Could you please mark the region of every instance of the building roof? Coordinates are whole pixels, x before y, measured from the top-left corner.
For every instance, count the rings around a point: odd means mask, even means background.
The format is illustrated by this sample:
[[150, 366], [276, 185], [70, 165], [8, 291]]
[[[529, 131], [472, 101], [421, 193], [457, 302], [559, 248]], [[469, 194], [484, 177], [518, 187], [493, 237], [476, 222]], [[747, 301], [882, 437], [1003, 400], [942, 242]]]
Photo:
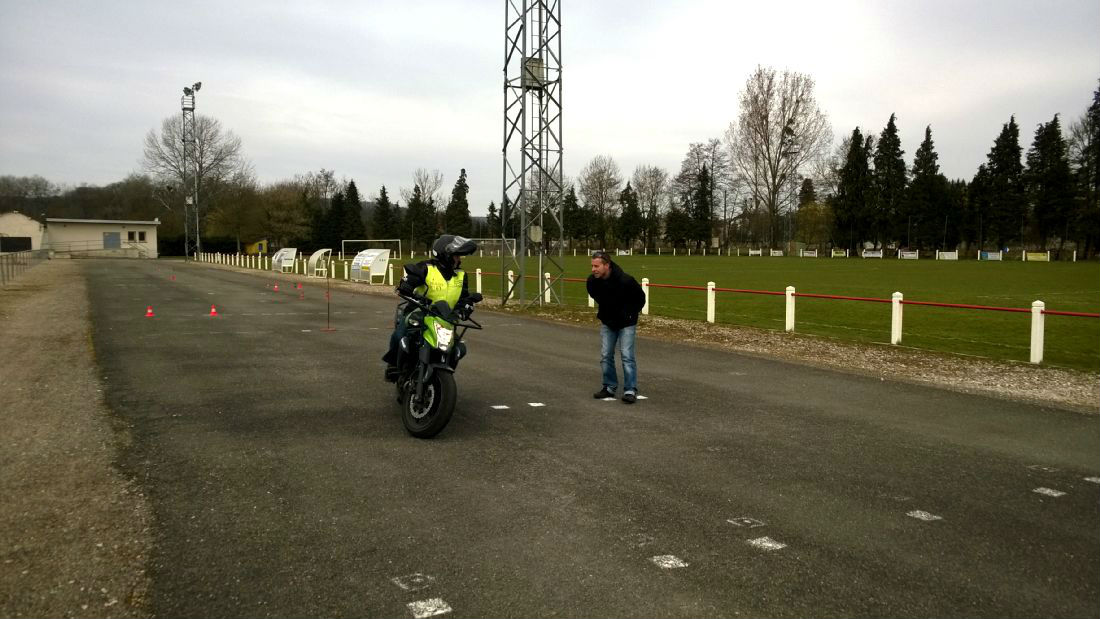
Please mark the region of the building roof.
[[47, 224], [52, 223], [69, 223], [92, 224], [131, 224], [160, 225], [159, 217], [151, 221], [131, 220], [107, 220], [85, 219], [49, 218], [46, 219]]

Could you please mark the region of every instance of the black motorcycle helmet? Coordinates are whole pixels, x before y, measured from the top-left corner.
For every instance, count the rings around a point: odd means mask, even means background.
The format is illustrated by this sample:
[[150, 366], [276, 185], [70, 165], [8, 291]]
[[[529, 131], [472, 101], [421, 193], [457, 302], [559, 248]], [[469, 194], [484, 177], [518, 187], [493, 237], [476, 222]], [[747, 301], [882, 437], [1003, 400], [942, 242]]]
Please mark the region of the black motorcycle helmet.
[[433, 255], [434, 259], [444, 265], [449, 266], [453, 265], [453, 257], [470, 255], [475, 252], [478, 248], [477, 244], [473, 241], [460, 236], [448, 235], [443, 235], [436, 240], [433, 245]]

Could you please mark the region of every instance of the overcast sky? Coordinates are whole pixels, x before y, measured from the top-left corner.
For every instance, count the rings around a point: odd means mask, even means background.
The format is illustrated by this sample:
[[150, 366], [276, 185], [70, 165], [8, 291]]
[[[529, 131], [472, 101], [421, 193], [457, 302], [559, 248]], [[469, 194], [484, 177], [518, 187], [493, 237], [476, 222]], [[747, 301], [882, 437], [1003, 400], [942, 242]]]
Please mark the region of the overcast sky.
[[[504, 1], [430, 2], [364, 0], [345, 3], [273, 2], [74, 2], [0, 2], [0, 174], [40, 175], [61, 184], [108, 184], [140, 169], [143, 136], [179, 110], [181, 87], [202, 80], [196, 113], [215, 117], [238, 135], [261, 183], [271, 182], [323, 167], [357, 183], [363, 196], [373, 197], [384, 183], [394, 196], [418, 166], [443, 172], [447, 193], [463, 166], [469, 173], [471, 212], [482, 215], [489, 201], [500, 202]], [[1038, 125], [1060, 112], [1066, 124], [1083, 114], [1100, 79], [1100, 1], [921, 0], [850, 2], [648, 2], [563, 0], [564, 172], [572, 177], [596, 154], [612, 155], [626, 176], [639, 164], [657, 164], [675, 173], [690, 143], [720, 136], [737, 116], [737, 95], [757, 64], [807, 73], [816, 79], [818, 100], [838, 140], [857, 126], [877, 134], [895, 112], [908, 165], [929, 123], [945, 175], [970, 180], [1004, 123], [1015, 113], [1025, 152]]]

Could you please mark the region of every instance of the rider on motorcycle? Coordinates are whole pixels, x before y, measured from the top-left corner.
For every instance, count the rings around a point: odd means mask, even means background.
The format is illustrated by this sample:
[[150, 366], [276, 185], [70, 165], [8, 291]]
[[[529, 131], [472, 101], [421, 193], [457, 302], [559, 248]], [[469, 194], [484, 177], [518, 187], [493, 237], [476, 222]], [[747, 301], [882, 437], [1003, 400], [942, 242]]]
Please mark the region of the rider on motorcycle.
[[[430, 303], [444, 300], [454, 310], [468, 314], [474, 303], [480, 300], [480, 294], [471, 295], [468, 290], [468, 281], [460, 267], [462, 257], [471, 254], [478, 249], [475, 242], [460, 236], [444, 235], [433, 242], [431, 259], [404, 266], [404, 274], [397, 288], [398, 295], [417, 297]], [[386, 363], [385, 380], [395, 382], [398, 375], [398, 346], [406, 331], [405, 315], [411, 308], [403, 302], [398, 308], [394, 332], [391, 336], [389, 349], [382, 359]]]

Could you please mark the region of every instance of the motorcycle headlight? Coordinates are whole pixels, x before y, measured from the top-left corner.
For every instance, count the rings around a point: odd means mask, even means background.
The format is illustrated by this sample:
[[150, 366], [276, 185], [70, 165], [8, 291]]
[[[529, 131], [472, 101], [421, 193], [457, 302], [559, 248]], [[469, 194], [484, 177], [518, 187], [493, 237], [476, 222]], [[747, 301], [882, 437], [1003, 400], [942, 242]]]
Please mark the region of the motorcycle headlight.
[[447, 351], [451, 344], [453, 337], [453, 329], [445, 327], [436, 322], [434, 326], [435, 330], [437, 346], [441, 351]]

